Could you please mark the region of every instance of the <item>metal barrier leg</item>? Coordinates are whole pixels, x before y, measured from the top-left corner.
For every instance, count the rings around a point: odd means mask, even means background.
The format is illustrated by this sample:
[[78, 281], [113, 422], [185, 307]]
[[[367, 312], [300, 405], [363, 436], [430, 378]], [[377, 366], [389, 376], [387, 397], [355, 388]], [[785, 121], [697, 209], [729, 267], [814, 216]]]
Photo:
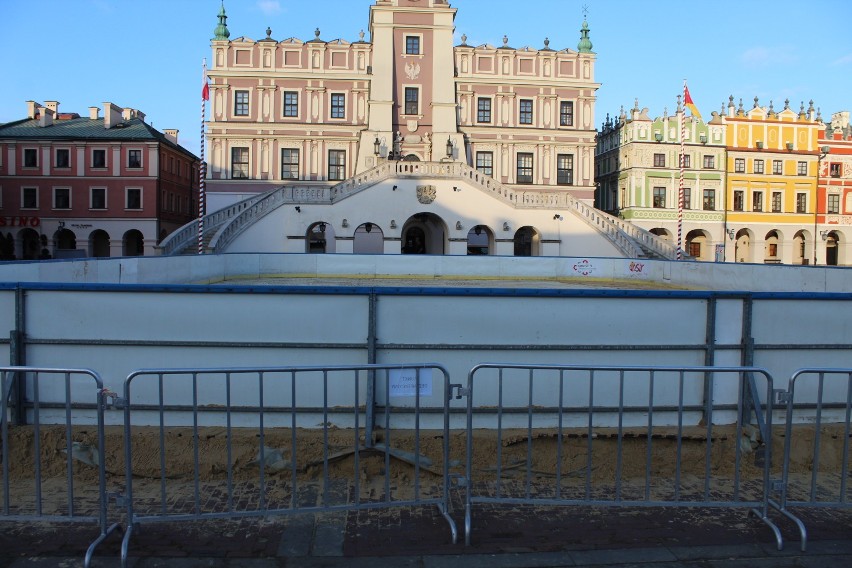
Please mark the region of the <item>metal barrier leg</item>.
[[114, 532], [117, 530], [121, 533], [121, 525], [118, 523], [114, 523], [93, 542], [87, 549], [84, 560], [84, 568], [89, 568], [95, 552], [96, 548]]
[[771, 500], [770, 505], [793, 522], [795, 523], [799, 531], [800, 537], [800, 550], [806, 553], [808, 535], [807, 537], [807, 529], [802, 520], [797, 517], [785, 508]]
[[438, 505], [439, 510], [448, 523], [451, 531], [452, 544], [457, 544], [458, 540], [458, 532], [457, 527], [455, 522], [449, 514], [449, 513], [445, 505]]
[[121, 549], [121, 568], [127, 568], [128, 564], [128, 556], [129, 544], [134, 528], [132, 523], [128, 523], [122, 542]]
[[779, 527], [769, 519], [765, 512], [755, 508], [749, 510], [768, 526], [773, 531], [776, 541], [776, 546], [779, 551], [783, 550], [783, 538]]

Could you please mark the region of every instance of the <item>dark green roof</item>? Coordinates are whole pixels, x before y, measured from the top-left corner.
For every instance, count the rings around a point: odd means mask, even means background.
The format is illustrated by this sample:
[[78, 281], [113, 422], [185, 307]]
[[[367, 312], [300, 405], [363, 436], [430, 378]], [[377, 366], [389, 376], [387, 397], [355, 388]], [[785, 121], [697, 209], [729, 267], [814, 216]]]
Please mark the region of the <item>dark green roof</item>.
[[138, 118], [133, 118], [127, 121], [122, 121], [108, 129], [104, 128], [104, 119], [73, 118], [62, 120], [55, 120], [51, 126], [41, 127], [38, 119], [25, 119], [0, 125], [0, 139], [53, 140], [82, 141], [92, 140], [109, 141], [157, 141], [179, 150], [187, 154], [197, 160], [197, 157], [186, 149], [168, 139], [165, 135]]

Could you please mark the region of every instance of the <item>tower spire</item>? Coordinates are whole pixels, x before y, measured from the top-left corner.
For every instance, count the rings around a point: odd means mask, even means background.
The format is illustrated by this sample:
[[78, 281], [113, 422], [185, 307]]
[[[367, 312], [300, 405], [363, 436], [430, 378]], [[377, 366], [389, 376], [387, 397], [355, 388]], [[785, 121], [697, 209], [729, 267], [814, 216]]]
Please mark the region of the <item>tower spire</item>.
[[588, 53], [592, 52], [592, 43], [589, 37], [589, 29], [587, 21], [587, 13], [588, 9], [585, 5], [583, 8], [584, 18], [581, 30], [581, 38], [578, 44], [578, 52], [583, 53]]
[[224, 0], [222, 0], [220, 11], [218, 17], [219, 22], [214, 31], [214, 40], [226, 40], [230, 37], [230, 33], [226, 25], [227, 18], [224, 6]]

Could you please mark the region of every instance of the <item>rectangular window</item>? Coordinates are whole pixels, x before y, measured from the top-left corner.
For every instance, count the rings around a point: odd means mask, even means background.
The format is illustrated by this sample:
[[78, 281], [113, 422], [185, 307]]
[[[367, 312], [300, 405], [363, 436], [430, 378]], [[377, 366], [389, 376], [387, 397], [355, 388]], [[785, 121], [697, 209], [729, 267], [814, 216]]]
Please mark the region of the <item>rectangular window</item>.
[[53, 209], [70, 209], [71, 205], [70, 201], [71, 197], [70, 192], [70, 188], [53, 188]]
[[107, 208], [106, 201], [106, 188], [90, 188], [90, 209], [97, 210], [103, 210]]
[[768, 246], [768, 251], [769, 257], [777, 257], [777, 243], [769, 243]]
[[803, 193], [798, 193], [796, 196], [796, 213], [807, 213], [807, 194]]
[[235, 91], [234, 106], [234, 116], [249, 116], [249, 91], [239, 90]]
[[801, 176], [803, 176], [807, 175], [807, 162], [803, 161], [799, 161], [797, 165], [797, 174]]
[[772, 171], [773, 175], [782, 175], [783, 173], [783, 164], [782, 160], [773, 160]]
[[281, 150], [281, 179], [299, 179], [299, 165], [300, 153], [299, 149], [285, 149], [287, 148]]
[[526, 124], [530, 125], [533, 124], [533, 100], [525, 99], [520, 100], [519, 113], [519, 124]]
[[328, 180], [345, 180], [345, 164], [346, 154], [344, 150], [329, 150], [328, 155]]
[[142, 151], [137, 149], [128, 150], [128, 168], [142, 168]]
[[557, 185], [573, 185], [574, 156], [571, 154], [557, 154]]
[[405, 87], [405, 115], [419, 115], [419, 89], [415, 87]]
[[735, 161], [735, 173], [745, 173], [745, 159], [743, 158], [736, 158]]
[[653, 208], [665, 208], [666, 204], [666, 187], [653, 187]]
[[840, 206], [840, 197], [837, 193], [828, 195], [827, 209], [827, 213], [832, 214], [839, 214]]
[[687, 210], [691, 209], [691, 188], [684, 188], [683, 192], [683, 209]]
[[772, 192], [772, 212], [777, 213], [782, 211], [782, 192]]
[[92, 152], [92, 167], [101, 169], [106, 168], [106, 150], [102, 149], [94, 149]]
[[142, 197], [140, 188], [126, 188], [126, 203], [125, 208], [129, 210], [135, 210], [142, 209]]
[[21, 195], [21, 209], [36, 209], [39, 207], [38, 194], [38, 188], [32, 187], [23, 187]]
[[694, 258], [701, 258], [701, 242], [697, 241], [689, 241], [689, 255]]
[[758, 174], [763, 174], [764, 172], [764, 160], [760, 159], [756, 159], [754, 160], [753, 169], [753, 173]]
[[683, 154], [682, 156], [683, 160], [683, 167], [686, 168], [691, 168], [691, 156], [687, 154]]
[[573, 126], [574, 109], [573, 102], [569, 101], [560, 101], [560, 126]]
[[331, 118], [341, 119], [345, 119], [345, 94], [340, 93], [336, 93], [331, 95]]
[[733, 211], [743, 211], [744, 207], [744, 192], [741, 190], [736, 190], [733, 194]]
[[406, 41], [406, 49], [405, 53], [409, 55], [420, 55], [420, 36], [406, 36], [405, 43]]
[[653, 156], [653, 163], [654, 167], [665, 167], [665, 154], [659, 153], [655, 153]]
[[283, 95], [284, 106], [283, 107], [283, 117], [298, 117], [298, 92], [284, 92]]
[[829, 173], [830, 177], [841, 177], [841, 163], [829, 163]]
[[712, 211], [716, 209], [716, 197], [714, 189], [703, 189], [703, 210], [708, 210]]
[[55, 168], [70, 168], [70, 149], [57, 149], [55, 156]]
[[249, 148], [237, 147], [232, 149], [231, 164], [231, 179], [249, 179]]
[[493, 152], [476, 152], [476, 169], [482, 173], [489, 176], [493, 176]]
[[763, 212], [763, 193], [760, 191], [753, 191], [752, 198], [752, 212]]
[[38, 150], [34, 148], [28, 148], [23, 150], [24, 162], [23, 166], [26, 168], [38, 168]]
[[517, 183], [533, 183], [533, 153], [517, 153]]
[[711, 155], [704, 155], [703, 162], [703, 167], [706, 169], [714, 169], [715, 167], [715, 156]]
[[488, 98], [478, 98], [477, 117], [477, 122], [482, 123], [491, 123], [491, 107], [492, 101]]

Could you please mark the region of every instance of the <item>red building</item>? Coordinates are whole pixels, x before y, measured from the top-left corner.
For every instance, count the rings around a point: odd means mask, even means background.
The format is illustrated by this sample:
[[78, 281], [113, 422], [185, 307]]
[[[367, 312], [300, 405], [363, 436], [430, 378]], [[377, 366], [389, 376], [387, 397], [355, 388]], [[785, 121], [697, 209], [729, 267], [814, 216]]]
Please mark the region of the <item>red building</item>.
[[830, 122], [820, 138], [819, 143], [821, 150], [819, 181], [819, 223], [827, 227], [819, 232], [826, 245], [826, 265], [849, 265], [852, 261], [852, 252], [849, 251], [848, 230], [852, 222], [852, 128], [848, 111], [833, 114]]
[[157, 243], [174, 230], [197, 217], [199, 159], [177, 143], [177, 130], [161, 132], [146, 124], [143, 112], [129, 108], [122, 109], [109, 102], [103, 103], [103, 117], [99, 107], [90, 107], [88, 118], [75, 113], [60, 113], [58, 101], [47, 101], [44, 106], [28, 100], [26, 118], [0, 126], [0, 257], [7, 259], [130, 256], [154, 254]]

